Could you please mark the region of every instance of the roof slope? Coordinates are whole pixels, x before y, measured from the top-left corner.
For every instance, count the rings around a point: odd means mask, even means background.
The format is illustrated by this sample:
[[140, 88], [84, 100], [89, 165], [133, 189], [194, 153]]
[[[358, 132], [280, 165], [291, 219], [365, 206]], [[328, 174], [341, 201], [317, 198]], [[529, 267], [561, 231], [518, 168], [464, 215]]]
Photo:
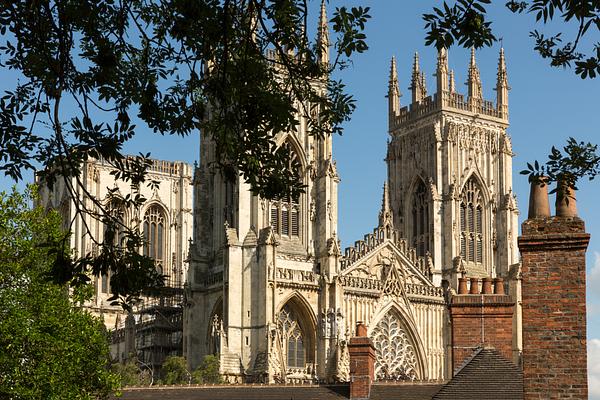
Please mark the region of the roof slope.
[[375, 383], [372, 387], [370, 400], [431, 400], [433, 395], [439, 391], [442, 385], [438, 384], [421, 383], [399, 383], [379, 384]]
[[507, 360], [492, 348], [482, 348], [475, 353], [473, 357], [464, 364], [450, 381], [434, 396], [432, 400], [478, 400], [482, 399], [489, 400], [523, 400], [523, 378], [521, 370], [513, 363]]
[[285, 385], [248, 385], [230, 386], [218, 385], [216, 386], [164, 387], [140, 388], [128, 388], [123, 390], [122, 400], [347, 400], [349, 396], [349, 385], [332, 385], [328, 386], [306, 385], [301, 386]]

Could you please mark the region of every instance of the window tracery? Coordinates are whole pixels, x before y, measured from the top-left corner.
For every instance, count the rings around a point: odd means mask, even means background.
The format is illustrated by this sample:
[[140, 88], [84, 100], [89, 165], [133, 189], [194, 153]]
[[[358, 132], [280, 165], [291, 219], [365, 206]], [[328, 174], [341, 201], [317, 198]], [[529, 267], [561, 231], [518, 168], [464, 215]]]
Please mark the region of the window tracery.
[[460, 209], [460, 249], [463, 259], [468, 262], [479, 263], [483, 263], [483, 197], [479, 186], [472, 176], [467, 182], [461, 194]]
[[418, 378], [416, 353], [409, 339], [407, 332], [403, 329], [403, 325], [396, 313], [388, 311], [378, 323], [373, 331], [372, 336], [376, 352], [375, 369], [375, 375], [376, 379], [381, 381], [388, 380], [396, 381], [403, 380], [413, 380]]
[[148, 208], [144, 215], [143, 224], [143, 232], [145, 240], [143, 251], [143, 255], [154, 259], [158, 271], [162, 272], [164, 261], [164, 251], [166, 238], [165, 233], [165, 219], [166, 221], [164, 210], [158, 205], [154, 204]]
[[288, 368], [304, 368], [306, 365], [306, 348], [305, 336], [300, 324], [298, 314], [286, 304], [279, 313], [279, 325], [285, 354], [284, 354]]
[[[271, 203], [270, 208], [270, 223], [273, 229], [277, 234], [293, 238], [298, 238], [301, 232], [300, 225], [300, 209], [299, 199], [292, 196], [291, 192], [283, 198], [274, 199]], [[288, 162], [288, 167], [290, 171], [301, 171], [301, 166], [297, 154], [292, 148], [289, 142], [285, 142], [282, 146], [290, 155]]]
[[412, 245], [416, 250], [418, 256], [424, 256], [429, 250], [429, 211], [430, 207], [429, 202], [429, 197], [424, 182], [420, 179], [412, 198], [411, 210], [412, 220]]

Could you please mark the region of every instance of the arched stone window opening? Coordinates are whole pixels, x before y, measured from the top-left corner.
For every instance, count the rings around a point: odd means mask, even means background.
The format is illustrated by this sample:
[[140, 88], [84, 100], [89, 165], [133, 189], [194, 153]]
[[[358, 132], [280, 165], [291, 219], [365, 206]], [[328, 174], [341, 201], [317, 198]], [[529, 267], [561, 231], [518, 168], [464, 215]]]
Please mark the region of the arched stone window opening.
[[209, 320], [208, 339], [208, 350], [209, 354], [215, 355], [221, 353], [222, 342], [225, 338], [224, 326], [223, 321], [223, 302], [221, 297], [216, 302]]
[[474, 178], [470, 178], [463, 189], [461, 196], [460, 207], [460, 249], [462, 257], [465, 261], [479, 264], [483, 263], [483, 196], [480, 188]]
[[430, 205], [428, 193], [423, 181], [419, 180], [412, 197], [411, 208], [411, 212], [412, 218], [411, 222], [412, 228], [412, 245], [416, 250], [418, 256], [424, 256], [429, 251], [430, 239], [429, 227], [430, 227], [429, 219]]
[[235, 182], [226, 179], [224, 184], [225, 188], [224, 216], [224, 220], [228, 223], [230, 227], [237, 227], [235, 219], [236, 200], [235, 199]]
[[[104, 221], [103, 230], [103, 239], [105, 243], [117, 247], [126, 247], [126, 225], [125, 208], [121, 199], [115, 198], [105, 207], [107, 220]], [[101, 293], [106, 294], [111, 293], [110, 288], [110, 282], [111, 274], [109, 270], [107, 273], [100, 275], [100, 289]]]
[[162, 274], [164, 265], [166, 234], [166, 219], [164, 210], [159, 205], [155, 204], [148, 208], [144, 215], [143, 222], [143, 232], [145, 241], [143, 249], [143, 255], [154, 259], [157, 270]]
[[376, 350], [375, 373], [375, 379], [381, 381], [400, 381], [421, 379], [418, 364], [417, 353], [409, 337], [409, 334], [397, 312], [388, 311], [376, 325], [371, 334], [372, 339]]
[[[298, 198], [294, 198], [291, 194], [291, 188], [289, 194], [281, 198], [277, 198], [270, 202], [270, 224], [275, 232], [280, 235], [291, 238], [299, 238], [301, 234], [301, 207]], [[301, 171], [302, 167], [297, 155], [290, 143], [286, 141], [281, 147], [287, 151], [290, 155], [288, 162], [288, 167], [290, 171]]]
[[293, 308], [286, 304], [279, 313], [278, 320], [279, 327], [282, 338], [283, 349], [286, 362], [288, 368], [305, 368], [307, 361], [305, 334], [300, 323], [300, 318]]

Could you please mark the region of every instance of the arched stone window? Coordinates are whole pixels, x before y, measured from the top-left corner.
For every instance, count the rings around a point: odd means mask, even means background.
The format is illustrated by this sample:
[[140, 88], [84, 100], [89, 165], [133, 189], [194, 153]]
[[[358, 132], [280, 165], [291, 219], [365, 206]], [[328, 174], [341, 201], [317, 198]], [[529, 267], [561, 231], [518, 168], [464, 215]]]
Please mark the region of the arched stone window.
[[475, 179], [472, 176], [467, 182], [461, 194], [460, 209], [460, 249], [463, 259], [468, 262], [479, 263], [483, 263], [483, 210], [484, 202], [481, 190]]
[[[107, 218], [111, 219], [110, 225], [104, 224], [103, 240], [117, 247], [125, 247], [126, 221], [125, 208], [123, 204], [123, 200], [115, 197], [107, 206], [105, 210], [107, 214]], [[107, 273], [100, 276], [101, 284], [101, 292], [106, 294], [110, 292], [110, 280], [111, 274], [109, 270]]]
[[210, 325], [207, 333], [208, 337], [208, 349], [210, 354], [219, 354], [221, 351], [221, 340], [225, 335], [224, 331], [223, 320], [223, 302], [221, 297], [215, 303], [211, 317], [209, 321]]
[[411, 208], [412, 244], [415, 248], [418, 256], [424, 256], [429, 250], [429, 229], [430, 225], [429, 220], [429, 214], [430, 206], [428, 193], [425, 185], [423, 181], [419, 180], [412, 197]]
[[[270, 224], [275, 232], [280, 235], [292, 238], [299, 238], [301, 231], [300, 220], [301, 207], [299, 203], [299, 199], [293, 197], [291, 193], [283, 198], [279, 198], [272, 201], [270, 207]], [[281, 146], [289, 152], [290, 156], [288, 163], [288, 167], [290, 171], [301, 171], [301, 165], [298, 159], [298, 155], [293, 149], [289, 142], [286, 142]]]
[[145, 240], [143, 250], [143, 254], [148, 257], [153, 258], [158, 271], [162, 272], [164, 263], [166, 235], [166, 219], [164, 211], [162, 207], [156, 204], [154, 204], [148, 208], [144, 215], [143, 222], [143, 232]]
[[288, 368], [305, 368], [307, 360], [306, 353], [306, 336], [301, 326], [299, 316], [289, 305], [285, 305], [279, 313], [279, 326], [281, 331], [284, 354]]
[[378, 323], [372, 331], [371, 335], [376, 352], [375, 371], [375, 379], [382, 381], [389, 381], [412, 380], [422, 378], [418, 365], [417, 353], [410, 339], [407, 331], [401, 319], [396, 312], [388, 311]]

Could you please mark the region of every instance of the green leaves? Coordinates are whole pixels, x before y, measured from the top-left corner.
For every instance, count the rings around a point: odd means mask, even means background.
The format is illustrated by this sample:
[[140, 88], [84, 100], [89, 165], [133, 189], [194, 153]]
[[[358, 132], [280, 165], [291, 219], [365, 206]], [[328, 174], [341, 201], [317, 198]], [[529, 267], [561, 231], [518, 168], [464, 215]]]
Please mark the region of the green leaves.
[[[553, 146], [551, 151], [545, 164], [541, 164], [536, 160], [533, 165], [527, 162], [527, 169], [520, 171], [520, 174], [527, 175], [530, 182], [538, 182], [542, 176], [545, 183], [558, 182], [563, 182], [565, 186], [577, 190], [577, 182], [582, 178], [587, 177], [590, 181], [600, 174], [600, 156], [597, 152], [598, 146], [590, 143], [578, 142], [572, 137], [567, 140], [567, 144], [560, 150]], [[556, 187], [552, 192], [556, 192]]]
[[[529, 13], [535, 16], [535, 23], [549, 24], [558, 17], [565, 26], [567, 32], [567, 24], [571, 22], [575, 24], [576, 37], [571, 41], [563, 41], [561, 32], [551, 35], [544, 34], [534, 29], [529, 33], [534, 40], [534, 49], [543, 58], [549, 59], [552, 67], [570, 67], [575, 63], [575, 73], [583, 79], [596, 77], [600, 72], [600, 41], [593, 44], [592, 51], [587, 55], [579, 50], [584, 36], [592, 31], [600, 32], [600, 4], [596, 1], [542, 0], [519, 1], [509, 0], [504, 4], [512, 13]], [[458, 0], [451, 7], [445, 0], [442, 7], [433, 7], [433, 13], [423, 15], [426, 31], [426, 45], [434, 44], [438, 49], [451, 47], [455, 42], [464, 47], [476, 47], [489, 46], [497, 40], [493, 33], [490, 21], [486, 21], [487, 6], [491, 0]]]
[[336, 8], [335, 14], [331, 21], [333, 24], [333, 31], [343, 33], [341, 40], [335, 45], [339, 54], [343, 54], [348, 58], [355, 52], [361, 53], [365, 52], [368, 48], [366, 41], [366, 35], [362, 33], [369, 18], [372, 17], [368, 14], [370, 7], [352, 7], [349, 12], [346, 7]]
[[[0, 363], [0, 397], [19, 400], [50, 399], [90, 399], [107, 398], [116, 386], [116, 377], [106, 369], [109, 358], [108, 339], [101, 321], [73, 305], [68, 298], [68, 287], [57, 285], [47, 280], [56, 247], [52, 244], [63, 241], [64, 235], [60, 229], [60, 219], [55, 212], [48, 213], [40, 208], [29, 209], [28, 203], [35, 197], [31, 191], [23, 195], [14, 191], [10, 194], [0, 193]], [[89, 295], [89, 289], [87, 294], [80, 290], [74, 294], [81, 301]]]
[[[287, 195], [290, 186], [295, 194], [303, 190], [301, 179], [290, 167], [284, 151], [276, 151], [275, 137], [282, 132], [296, 131], [304, 119], [311, 135], [322, 136], [338, 132], [356, 106], [342, 84], [331, 80], [332, 71], [347, 66], [351, 56], [368, 48], [363, 30], [369, 18], [368, 7], [340, 8], [333, 14], [333, 34], [327, 46], [311, 38], [305, 29], [309, 17], [305, 0], [230, 1], [208, 0], [161, 0], [149, 2], [138, 0], [46, 0], [34, 2], [18, 0], [0, 3], [0, 65], [13, 71], [20, 79], [13, 89], [0, 96], [0, 171], [15, 179], [21, 179], [23, 169], [38, 169], [38, 179], [51, 189], [61, 179], [75, 202], [75, 218], [85, 214], [100, 220], [115, 237], [120, 221], [107, 215], [106, 204], [90, 195], [79, 180], [85, 162], [91, 158], [102, 159], [115, 169], [113, 176], [137, 187], [142, 184], [155, 185], [144, 178], [149, 154], [130, 159], [122, 153], [123, 145], [137, 134], [187, 135], [197, 132], [213, 140], [218, 159], [214, 166], [230, 177], [242, 175], [255, 193], [267, 199]], [[97, 250], [77, 261], [57, 250], [52, 269], [56, 282], [86, 284], [89, 272], [95, 275], [111, 271], [112, 292], [122, 301], [135, 298], [146, 285], [160, 285], [160, 278], [153, 273], [152, 260], [137, 255], [142, 239], [136, 229], [126, 229], [125, 241], [96, 243]], [[335, 49], [329, 63], [323, 56], [324, 47]], [[140, 128], [130, 122], [136, 116], [147, 126]], [[129, 199], [133, 206], [142, 199]]]
[[434, 7], [433, 13], [423, 15], [427, 32], [425, 41], [426, 45], [434, 44], [437, 49], [450, 48], [455, 42], [464, 47], [472, 47], [479, 48], [485, 46], [490, 46], [496, 39], [492, 32], [490, 21], [486, 21], [486, 10], [485, 5], [489, 4], [491, 0], [477, 0], [473, 1], [463, 0], [458, 0], [452, 7], [445, 0], [442, 8]]

